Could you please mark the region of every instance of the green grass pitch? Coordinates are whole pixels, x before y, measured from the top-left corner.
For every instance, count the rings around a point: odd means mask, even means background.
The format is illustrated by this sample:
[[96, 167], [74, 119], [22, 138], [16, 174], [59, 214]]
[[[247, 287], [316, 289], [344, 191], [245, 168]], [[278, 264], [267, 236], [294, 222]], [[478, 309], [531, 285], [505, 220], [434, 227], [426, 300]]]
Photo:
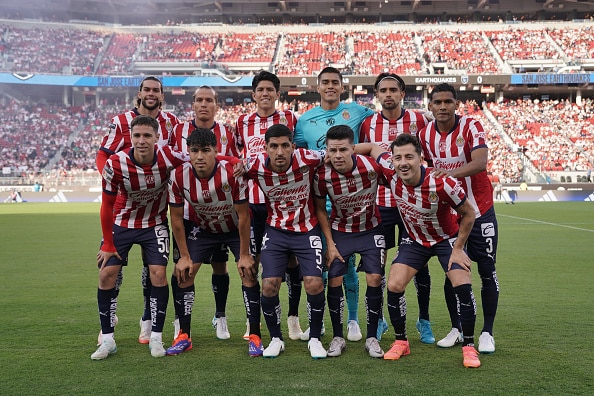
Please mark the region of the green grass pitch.
[[[594, 203], [540, 203], [496, 204], [500, 233], [497, 269], [501, 288], [499, 309], [495, 324], [496, 353], [481, 357], [482, 367], [478, 369], [463, 368], [460, 346], [446, 349], [421, 344], [413, 324], [418, 311], [413, 285], [407, 290], [409, 313], [408, 330], [412, 354], [396, 362], [371, 359], [364, 350], [364, 342], [347, 342], [347, 349], [341, 357], [315, 361], [310, 358], [306, 342], [286, 340], [286, 351], [277, 359], [248, 358], [246, 344], [241, 337], [245, 329], [245, 310], [241, 299], [239, 278], [233, 264], [230, 265], [231, 287], [227, 312], [232, 339], [224, 341], [217, 340], [210, 323], [215, 307], [210, 285], [211, 269], [204, 265], [197, 277], [197, 293], [193, 319], [193, 350], [176, 357], [152, 358], [146, 345], [137, 344], [138, 322], [141, 312], [140, 260], [138, 247], [131, 252], [118, 307], [119, 325], [115, 328], [118, 352], [104, 361], [90, 361], [99, 328], [96, 301], [97, 275], [95, 256], [100, 239], [98, 204], [0, 204], [0, 366], [0, 394], [65, 395], [163, 394], [300, 395], [334, 394], [367, 395], [418, 394], [459, 395], [592, 394], [594, 387], [594, 305], [592, 301], [594, 273]], [[442, 338], [450, 328], [442, 290], [443, 274], [436, 260], [430, 262], [432, 278], [431, 320], [436, 338]], [[173, 305], [171, 297], [163, 336], [168, 347], [172, 337]], [[479, 278], [475, 270], [473, 277], [478, 306], [477, 335], [482, 324]], [[280, 293], [284, 311], [282, 325], [286, 335], [286, 289], [283, 285]], [[362, 281], [359, 317], [362, 324], [365, 320], [363, 298], [365, 288]], [[393, 338], [391, 328], [380, 343], [386, 351]], [[327, 334], [321, 340], [327, 346], [331, 338], [330, 320], [326, 311]], [[302, 329], [306, 329], [305, 292], [300, 313]], [[264, 344], [270, 340], [263, 324]]]

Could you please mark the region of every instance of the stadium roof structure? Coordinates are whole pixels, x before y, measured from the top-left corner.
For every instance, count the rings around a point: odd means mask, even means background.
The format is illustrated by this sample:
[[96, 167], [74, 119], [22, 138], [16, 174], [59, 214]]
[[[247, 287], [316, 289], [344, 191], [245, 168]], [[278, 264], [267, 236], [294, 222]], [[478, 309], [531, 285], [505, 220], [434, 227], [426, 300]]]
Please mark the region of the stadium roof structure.
[[590, 0], [410, 0], [339, 1], [323, 0], [132, 0], [25, 0], [0, 3], [0, 12], [9, 17], [64, 21], [94, 21], [103, 23], [130, 24], [227, 23], [231, 24], [244, 23], [327, 23], [420, 22], [427, 18], [434, 22], [462, 19], [476, 21], [501, 19], [506, 20], [529, 18], [533, 20], [591, 18], [594, 10], [594, 1]]

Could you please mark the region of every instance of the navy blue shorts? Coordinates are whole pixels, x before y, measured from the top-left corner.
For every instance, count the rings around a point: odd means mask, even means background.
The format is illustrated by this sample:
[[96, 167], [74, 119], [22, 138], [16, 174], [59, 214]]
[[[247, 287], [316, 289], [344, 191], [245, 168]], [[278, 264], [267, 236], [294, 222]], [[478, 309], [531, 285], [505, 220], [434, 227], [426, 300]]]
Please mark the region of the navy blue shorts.
[[268, 215], [266, 207], [266, 204], [251, 204], [250, 202], [249, 207], [251, 214], [251, 253], [254, 255], [261, 254], [262, 240], [265, 231], [266, 222]]
[[485, 214], [476, 219], [471, 232], [468, 238], [466, 246], [470, 259], [480, 264], [494, 265], [496, 261], [496, 255], [498, 243], [498, 225], [494, 209], [492, 206]]
[[[222, 262], [224, 263], [228, 261], [228, 250], [226, 245], [221, 244], [218, 249], [214, 249], [212, 255], [209, 259], [204, 261], [203, 264], [209, 264], [212, 262]], [[193, 233], [199, 232], [194, 228], [198, 228], [191, 220], [183, 219], [184, 224], [186, 239]], [[177, 263], [179, 259], [179, 250], [175, 239], [173, 236], [173, 259], [174, 263]]]
[[142, 249], [142, 254], [144, 265], [156, 265], [167, 266], [169, 255], [169, 231], [167, 223], [152, 227], [140, 229], [126, 228], [116, 225], [113, 226], [113, 240], [116, 249], [121, 258], [121, 260], [114, 256], [109, 259], [106, 265], [111, 266], [119, 265], [126, 266], [128, 261], [128, 255], [130, 250], [134, 244], [140, 245]]
[[260, 261], [262, 265], [262, 278], [284, 278], [288, 261], [291, 255], [295, 255], [300, 265], [300, 272], [301, 276], [309, 276], [322, 277], [322, 267], [323, 263], [322, 248], [322, 240], [319, 225], [309, 232], [303, 233], [293, 232], [282, 230], [266, 225], [262, 241]]
[[[397, 263], [408, 265], [418, 271], [426, 265], [430, 258], [437, 256], [438, 259], [445, 273], [448, 272], [448, 264], [452, 251], [452, 247], [456, 240], [455, 237], [438, 243], [429, 248], [422, 245], [413, 240], [405, 233], [392, 264]], [[453, 263], [451, 269], [464, 269], [463, 267], [456, 263]]]
[[396, 239], [395, 226], [397, 226], [399, 231], [398, 244], [399, 245], [403, 233], [405, 232], [404, 225], [399, 212], [396, 207], [388, 207], [378, 206], [379, 211], [381, 219], [380, 228], [385, 238], [386, 250], [396, 247]]
[[224, 247], [225, 251], [227, 250], [227, 246], [230, 248], [237, 262], [239, 258], [240, 246], [240, 241], [239, 232], [237, 230], [225, 233], [220, 233], [198, 232], [187, 237], [187, 244], [190, 255], [194, 263], [203, 263], [207, 260], [210, 260], [216, 253], [221, 251], [221, 247]]
[[356, 253], [361, 256], [361, 264], [357, 270], [371, 274], [383, 274], [382, 270], [385, 265], [384, 259], [385, 253], [385, 243], [384, 236], [378, 226], [371, 230], [363, 232], [342, 232], [332, 229], [332, 236], [337, 248], [345, 260], [344, 263], [338, 260], [334, 260], [328, 271], [328, 277], [333, 278], [345, 275], [347, 272], [347, 265], [349, 265], [348, 257]]

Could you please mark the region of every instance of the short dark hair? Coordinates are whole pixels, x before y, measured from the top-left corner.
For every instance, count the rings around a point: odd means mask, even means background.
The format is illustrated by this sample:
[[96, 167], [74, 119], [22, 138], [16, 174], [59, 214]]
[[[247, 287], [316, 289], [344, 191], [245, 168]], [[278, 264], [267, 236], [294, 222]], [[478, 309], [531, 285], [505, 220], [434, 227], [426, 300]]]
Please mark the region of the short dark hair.
[[189, 135], [186, 141], [187, 147], [216, 147], [217, 143], [216, 136], [210, 129], [198, 127]]
[[159, 129], [159, 125], [156, 119], [147, 115], [137, 115], [132, 121], [130, 125], [130, 129], [133, 130], [136, 125], [141, 125], [151, 126], [155, 133], [157, 134]]
[[219, 97], [217, 91], [212, 87], [208, 85], [201, 85], [195, 90], [192, 96], [194, 100], [196, 92], [201, 89], [208, 89], [213, 91], [215, 97], [215, 101], [218, 105], [219, 99]]
[[140, 84], [139, 89], [141, 92], [145, 81], [155, 81], [159, 82], [160, 86], [160, 92], [163, 93], [163, 86], [162, 81], [158, 78], [154, 76], [148, 76], [144, 78], [143, 79]]
[[319, 85], [321, 78], [322, 74], [328, 73], [331, 74], [336, 74], [339, 76], [339, 80], [342, 86], [342, 80], [343, 78], [341, 73], [337, 68], [333, 67], [325, 67], [318, 75], [317, 80]]
[[352, 129], [347, 125], [335, 125], [328, 129], [326, 136], [326, 144], [329, 139], [340, 140], [348, 139], [350, 144], [354, 143], [354, 133]]
[[293, 133], [290, 128], [285, 125], [281, 124], [274, 124], [268, 128], [265, 134], [265, 141], [268, 145], [270, 138], [280, 137], [284, 137], [284, 136], [288, 137], [290, 142], [293, 142]]
[[447, 83], [441, 83], [433, 88], [433, 89], [429, 94], [429, 101], [431, 101], [433, 97], [434, 94], [441, 92], [450, 92], [453, 94], [453, 98], [457, 101], [457, 94], [455, 88], [451, 85]]
[[255, 76], [254, 77], [252, 81], [252, 90], [255, 92], [258, 85], [261, 81], [268, 81], [272, 82], [277, 92], [280, 91], [280, 85], [281, 83], [279, 77], [274, 74], [264, 70], [262, 70]]
[[383, 80], [388, 79], [392, 79], [397, 81], [400, 87], [400, 91], [405, 91], [406, 87], [404, 80], [401, 77], [394, 73], [382, 73], [377, 76], [377, 77], [374, 84], [374, 89], [377, 93], [378, 86]]
[[420, 157], [422, 151], [421, 144], [419, 140], [416, 136], [411, 134], [404, 133], [399, 135], [398, 135], [396, 139], [390, 144], [390, 149], [393, 155], [394, 147], [400, 147], [404, 146], [408, 144], [412, 144], [415, 148], [415, 150]]

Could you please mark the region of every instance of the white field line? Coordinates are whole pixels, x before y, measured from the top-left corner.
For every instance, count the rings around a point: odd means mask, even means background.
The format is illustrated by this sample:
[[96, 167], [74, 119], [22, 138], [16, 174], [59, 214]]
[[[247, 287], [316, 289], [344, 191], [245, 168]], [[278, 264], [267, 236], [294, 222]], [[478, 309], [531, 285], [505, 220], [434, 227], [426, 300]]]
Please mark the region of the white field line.
[[515, 219], [529, 221], [527, 222], [537, 223], [555, 226], [567, 228], [582, 231], [590, 232], [594, 232], [594, 230], [592, 229], [587, 229], [561, 224], [548, 222], [537, 220], [532, 219], [513, 216], [507, 215], [497, 214], [497, 217], [506, 217]]

